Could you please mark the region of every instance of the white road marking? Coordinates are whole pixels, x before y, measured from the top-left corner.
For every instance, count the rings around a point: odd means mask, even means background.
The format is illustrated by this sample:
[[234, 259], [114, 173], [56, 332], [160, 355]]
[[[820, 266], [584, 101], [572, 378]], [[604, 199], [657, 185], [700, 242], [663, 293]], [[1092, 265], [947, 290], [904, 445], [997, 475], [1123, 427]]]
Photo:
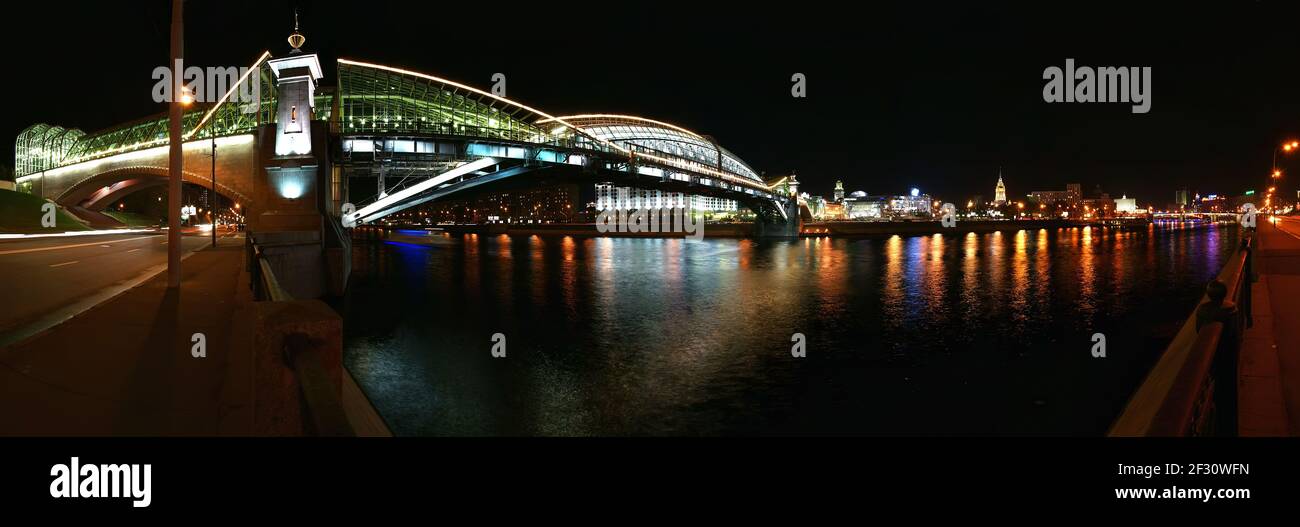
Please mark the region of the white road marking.
[[67, 262], [56, 264], [52, 264], [48, 266], [52, 268], [64, 266], [78, 263], [80, 261], [69, 261], [71, 262]]
[[105, 244], [101, 244], [100, 247], [109, 248], [110, 248], [113, 246]]
[[131, 249], [125, 252], [129, 253], [133, 252], [138, 251], [141, 249], [139, 248], [134, 248], [136, 249]]
[[[50, 247], [45, 247], [4, 251], [0, 251], [0, 255], [15, 254], [35, 252], [55, 250], [90, 246], [102, 244], [96, 242], [91, 243], [75, 244]], [[117, 240], [118, 243], [142, 239], [153, 238], [153, 236], [141, 236], [143, 237], [130, 238], [122, 240]]]

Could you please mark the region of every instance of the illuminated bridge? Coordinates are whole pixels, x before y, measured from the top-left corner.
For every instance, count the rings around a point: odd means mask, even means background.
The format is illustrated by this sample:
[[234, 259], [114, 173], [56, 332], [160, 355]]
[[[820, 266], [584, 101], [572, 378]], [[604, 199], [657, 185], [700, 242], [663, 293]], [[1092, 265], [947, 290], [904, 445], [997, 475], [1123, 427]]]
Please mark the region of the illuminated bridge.
[[[356, 200], [359, 213], [352, 218], [364, 223], [418, 204], [501, 179], [552, 173], [599, 182], [729, 198], [748, 206], [767, 221], [786, 221], [786, 198], [772, 192], [753, 169], [711, 139], [684, 128], [646, 118], [603, 114], [555, 116], [503, 97], [434, 76], [393, 67], [339, 59], [336, 88], [315, 90], [311, 98], [311, 122], [326, 133], [324, 165], [329, 197], [323, 204], [337, 216], [342, 203], [350, 201], [343, 177], [378, 177], [381, 185], [374, 196]], [[51, 199], [65, 206], [97, 211], [140, 188], [164, 184], [167, 172], [167, 120], [165, 114], [95, 133], [40, 124], [27, 128], [15, 144], [16, 175], [20, 189]], [[267, 136], [279, 118], [275, 61], [265, 53], [244, 83], [259, 82], [259, 102], [230, 102], [189, 110], [185, 115], [185, 181], [209, 187], [212, 142], [217, 143], [217, 192], [257, 210], [266, 197], [296, 199], [307, 194], [308, 182], [294, 181], [278, 187], [280, 196], [257, 196], [255, 180], [273, 152]], [[403, 186], [383, 187], [385, 180], [410, 182]], [[473, 170], [451, 170], [472, 164]]]
[[[296, 50], [280, 58], [264, 52], [241, 77], [224, 79], [224, 95], [215, 103], [196, 103], [183, 114], [183, 179], [210, 189], [216, 172], [216, 192], [242, 205], [249, 231], [259, 239], [309, 239], [319, 243], [323, 260], [339, 260], [350, 245], [344, 226], [372, 222], [409, 207], [498, 183], [568, 180], [732, 199], [756, 212], [756, 235], [797, 236], [799, 219], [797, 201], [773, 191], [750, 166], [707, 136], [670, 124], [640, 117], [603, 114], [556, 116], [501, 96], [432, 75], [383, 65], [340, 59], [335, 66], [336, 86], [320, 86], [325, 76], [317, 56]], [[164, 114], [93, 133], [42, 124], [31, 126], [20, 134], [14, 147], [18, 190], [53, 200], [77, 215], [93, 215], [133, 191], [165, 184], [168, 173], [168, 120]], [[374, 178], [378, 184], [373, 195], [349, 197], [352, 178]], [[337, 279], [330, 284], [302, 286], [298, 296], [313, 297], [322, 290], [339, 288]]]

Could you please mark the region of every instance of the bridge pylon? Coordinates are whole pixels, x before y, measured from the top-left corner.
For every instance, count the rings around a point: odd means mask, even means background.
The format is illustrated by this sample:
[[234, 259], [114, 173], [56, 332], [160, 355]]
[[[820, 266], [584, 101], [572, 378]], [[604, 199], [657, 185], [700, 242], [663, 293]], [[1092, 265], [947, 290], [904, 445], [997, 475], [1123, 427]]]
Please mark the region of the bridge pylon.
[[759, 237], [778, 238], [794, 238], [799, 236], [802, 231], [803, 220], [801, 216], [797, 199], [790, 199], [772, 202], [772, 210], [757, 213], [755, 223], [755, 235]]
[[343, 294], [350, 268], [351, 239], [342, 226], [333, 205], [336, 201], [328, 177], [331, 171], [327, 140], [329, 132], [327, 123], [315, 118], [315, 90], [323, 74], [317, 54], [302, 52], [296, 47], [289, 55], [266, 61], [276, 78], [277, 105], [276, 123], [260, 129], [261, 173], [254, 180], [256, 210], [248, 214], [248, 232], [272, 266], [283, 287], [295, 298], [304, 299]]

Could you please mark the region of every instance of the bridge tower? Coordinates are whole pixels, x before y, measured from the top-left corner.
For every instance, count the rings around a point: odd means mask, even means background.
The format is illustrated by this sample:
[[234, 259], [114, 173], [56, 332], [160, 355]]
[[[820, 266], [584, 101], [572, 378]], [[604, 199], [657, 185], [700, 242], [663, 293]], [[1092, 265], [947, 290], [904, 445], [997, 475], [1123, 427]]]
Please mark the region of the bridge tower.
[[265, 194], [257, 196], [260, 206], [256, 226], [259, 230], [270, 231], [299, 230], [319, 230], [321, 210], [316, 205], [319, 191], [325, 190], [318, 183], [320, 169], [327, 154], [323, 141], [314, 141], [317, 135], [322, 139], [326, 136], [325, 129], [316, 134], [312, 129], [315, 91], [318, 81], [323, 77], [321, 64], [316, 54], [303, 52], [300, 47], [306, 40], [299, 32], [295, 21], [295, 29], [289, 40], [292, 50], [287, 56], [268, 60], [267, 64], [275, 75], [277, 98], [276, 122], [273, 135], [267, 139], [268, 130], [263, 130], [264, 146], [266, 176]]
[[331, 294], [341, 294], [347, 280], [350, 242], [333, 210], [332, 188], [327, 179], [330, 169], [327, 123], [314, 119], [316, 88], [323, 75], [319, 57], [314, 53], [305, 53], [301, 48], [306, 39], [299, 31], [295, 13], [295, 29], [288, 39], [292, 50], [285, 56], [266, 61], [276, 79], [276, 123], [265, 125], [259, 133], [260, 156], [263, 173], [255, 185], [256, 210], [247, 216], [249, 233], [273, 265], [283, 287], [295, 298], [316, 298]]

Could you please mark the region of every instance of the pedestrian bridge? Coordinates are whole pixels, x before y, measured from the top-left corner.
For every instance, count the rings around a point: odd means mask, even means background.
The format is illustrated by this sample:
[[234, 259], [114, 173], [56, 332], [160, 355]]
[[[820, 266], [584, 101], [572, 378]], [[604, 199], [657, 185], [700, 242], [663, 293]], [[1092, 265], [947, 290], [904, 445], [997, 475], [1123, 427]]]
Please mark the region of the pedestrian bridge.
[[[707, 136], [670, 124], [642, 117], [607, 114], [557, 116], [483, 90], [424, 73], [379, 64], [338, 59], [334, 86], [317, 89], [312, 97], [311, 124], [325, 140], [317, 150], [319, 206], [337, 218], [346, 202], [356, 202], [358, 222], [374, 221], [399, 210], [497, 181], [557, 174], [581, 180], [728, 198], [754, 210], [763, 222], [782, 224], [797, 220], [795, 200], [774, 192], [750, 166]], [[164, 114], [93, 133], [39, 123], [23, 131], [14, 145], [18, 188], [72, 207], [99, 211], [132, 191], [166, 183], [169, 122]], [[193, 107], [184, 113], [184, 181], [210, 188], [215, 171], [217, 192], [252, 209], [274, 199], [296, 199], [297, 195], [270, 196], [264, 189], [268, 162], [275, 154], [275, 123], [287, 114], [277, 111], [276, 72], [266, 64], [270, 54], [265, 52], [218, 103]], [[398, 176], [404, 183], [354, 201], [348, 194], [347, 177]], [[259, 100], [234, 102], [231, 93], [256, 82]]]

